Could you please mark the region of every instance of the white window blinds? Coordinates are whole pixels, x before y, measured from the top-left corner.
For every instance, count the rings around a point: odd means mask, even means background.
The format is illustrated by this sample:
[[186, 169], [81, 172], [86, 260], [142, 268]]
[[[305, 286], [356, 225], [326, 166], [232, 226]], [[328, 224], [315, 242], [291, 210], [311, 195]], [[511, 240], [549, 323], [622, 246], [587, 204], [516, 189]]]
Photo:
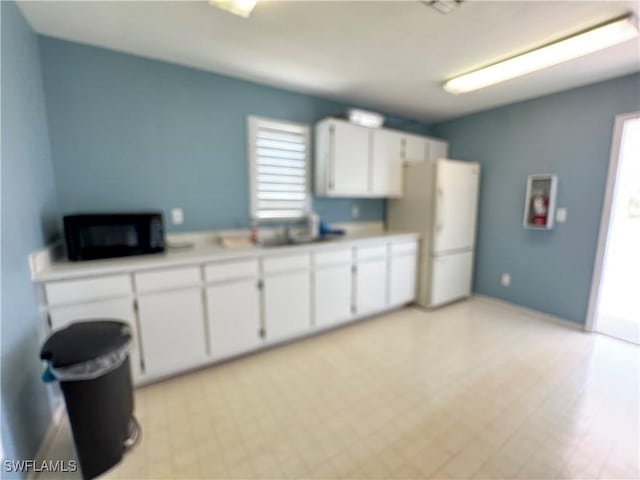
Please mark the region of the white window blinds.
[[255, 219], [294, 219], [304, 217], [309, 211], [309, 126], [254, 117], [248, 117], [249, 180], [251, 200], [251, 216]]

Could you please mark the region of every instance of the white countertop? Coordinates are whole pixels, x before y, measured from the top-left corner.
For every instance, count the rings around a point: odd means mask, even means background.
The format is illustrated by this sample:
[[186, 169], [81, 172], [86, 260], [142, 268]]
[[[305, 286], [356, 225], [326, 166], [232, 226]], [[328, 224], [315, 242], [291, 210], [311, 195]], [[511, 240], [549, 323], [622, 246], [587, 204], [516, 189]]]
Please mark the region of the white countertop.
[[416, 239], [420, 235], [414, 232], [387, 232], [374, 234], [356, 234], [320, 242], [272, 247], [253, 246], [237, 248], [226, 248], [221, 246], [216, 242], [211, 241], [183, 250], [174, 250], [168, 249], [165, 253], [89, 261], [73, 262], [63, 259], [55, 260], [44, 265], [32, 274], [33, 282], [44, 282], [118, 273], [129, 273], [135, 271], [227, 260], [237, 258], [278, 256], [336, 248], [342, 248], [358, 244], [387, 240]]

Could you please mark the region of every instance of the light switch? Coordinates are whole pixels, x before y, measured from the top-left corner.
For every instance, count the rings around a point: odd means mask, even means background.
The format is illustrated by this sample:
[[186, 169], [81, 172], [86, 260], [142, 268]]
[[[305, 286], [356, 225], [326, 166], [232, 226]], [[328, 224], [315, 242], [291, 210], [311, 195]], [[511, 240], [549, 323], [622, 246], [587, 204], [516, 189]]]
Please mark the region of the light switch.
[[183, 210], [180, 208], [173, 208], [171, 211], [171, 218], [172, 224], [176, 225], [180, 225], [183, 224], [184, 218]]
[[567, 209], [565, 208], [558, 208], [556, 212], [556, 221], [559, 223], [565, 223], [567, 218]]
[[509, 273], [503, 273], [501, 276], [501, 282], [502, 286], [507, 287], [509, 287], [511, 283], [511, 277]]

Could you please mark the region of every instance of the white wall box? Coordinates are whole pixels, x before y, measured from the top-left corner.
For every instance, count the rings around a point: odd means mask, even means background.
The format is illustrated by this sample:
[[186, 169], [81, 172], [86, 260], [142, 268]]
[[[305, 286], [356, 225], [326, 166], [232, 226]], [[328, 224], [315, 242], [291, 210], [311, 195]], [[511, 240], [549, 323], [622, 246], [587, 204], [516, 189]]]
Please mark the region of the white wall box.
[[207, 358], [205, 322], [202, 298], [202, 292], [200, 288], [189, 288], [179, 290], [145, 294], [138, 297], [138, 309], [145, 373], [155, 377], [168, 375], [201, 365]]
[[547, 230], [553, 229], [556, 209], [557, 187], [557, 176], [552, 174], [544, 174], [540, 175], [531, 175], [527, 177], [527, 182], [524, 211], [523, 224], [526, 229]]
[[[227, 251], [219, 254], [222, 258], [214, 259], [207, 253], [176, 265], [166, 256], [134, 261], [119, 259], [102, 263], [99, 267], [76, 265], [70, 274], [68, 264], [44, 278], [36, 278], [46, 293], [46, 308], [51, 329], [58, 329], [73, 321], [112, 318], [123, 320], [131, 325], [135, 339], [131, 354], [131, 363], [134, 382], [140, 384], [311, 333], [316, 329], [328, 328], [414, 301], [417, 242], [416, 235], [403, 234], [332, 243], [240, 252], [229, 258]], [[109, 272], [110, 265], [120, 273]], [[122, 273], [127, 264], [131, 270]]]

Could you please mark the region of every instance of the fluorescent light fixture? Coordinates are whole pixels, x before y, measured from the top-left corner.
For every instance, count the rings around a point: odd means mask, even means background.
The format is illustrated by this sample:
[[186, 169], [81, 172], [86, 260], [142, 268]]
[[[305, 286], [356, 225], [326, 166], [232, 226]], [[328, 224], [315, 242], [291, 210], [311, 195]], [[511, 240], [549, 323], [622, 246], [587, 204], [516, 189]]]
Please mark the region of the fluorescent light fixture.
[[245, 18], [249, 17], [256, 5], [258, 0], [209, 0], [209, 4], [234, 14]]
[[347, 109], [347, 117], [349, 122], [370, 128], [378, 128], [382, 126], [384, 122], [384, 116], [377, 113], [359, 109]]
[[595, 52], [631, 39], [638, 35], [638, 29], [634, 21], [634, 16], [630, 14], [579, 33], [511, 58], [451, 79], [444, 83], [444, 89], [453, 94], [460, 94], [476, 90], [530, 73], [548, 67]]

